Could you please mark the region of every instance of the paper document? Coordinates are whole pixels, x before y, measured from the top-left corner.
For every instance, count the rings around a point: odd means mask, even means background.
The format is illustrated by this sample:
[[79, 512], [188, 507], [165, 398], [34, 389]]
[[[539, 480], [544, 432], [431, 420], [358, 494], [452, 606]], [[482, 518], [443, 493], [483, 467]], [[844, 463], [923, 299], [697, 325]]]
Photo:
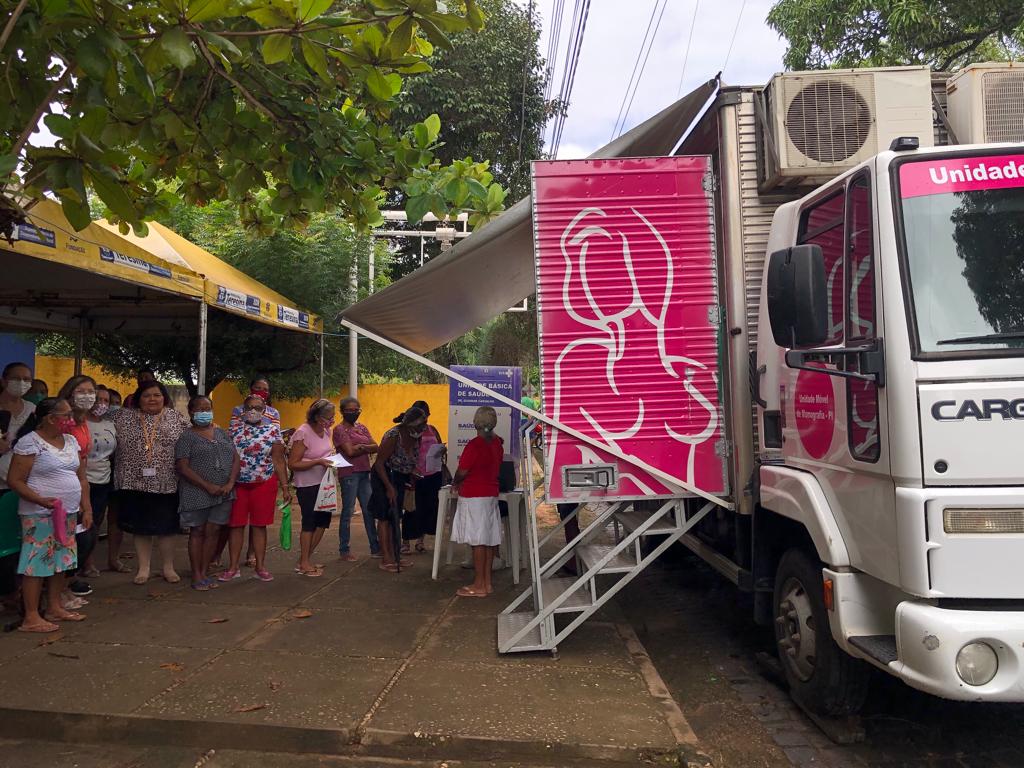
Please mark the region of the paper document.
[[432, 444], [428, 449], [425, 459], [425, 474], [430, 475], [441, 471], [443, 462], [443, 458], [446, 448], [445, 444]]
[[347, 460], [340, 454], [334, 454], [327, 457], [335, 468], [341, 468], [352, 467], [351, 463]]

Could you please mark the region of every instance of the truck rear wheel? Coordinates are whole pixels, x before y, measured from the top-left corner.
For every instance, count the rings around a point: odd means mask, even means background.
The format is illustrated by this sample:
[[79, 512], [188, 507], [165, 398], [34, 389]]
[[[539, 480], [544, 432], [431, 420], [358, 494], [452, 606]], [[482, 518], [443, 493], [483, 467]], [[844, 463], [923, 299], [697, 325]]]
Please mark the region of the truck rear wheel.
[[779, 658], [793, 698], [804, 707], [818, 715], [839, 716], [857, 712], [865, 700], [870, 673], [869, 666], [845, 653], [834, 641], [829, 626], [828, 613], [824, 603], [821, 564], [800, 549], [789, 549], [781, 558], [776, 574], [774, 597], [775, 633]]

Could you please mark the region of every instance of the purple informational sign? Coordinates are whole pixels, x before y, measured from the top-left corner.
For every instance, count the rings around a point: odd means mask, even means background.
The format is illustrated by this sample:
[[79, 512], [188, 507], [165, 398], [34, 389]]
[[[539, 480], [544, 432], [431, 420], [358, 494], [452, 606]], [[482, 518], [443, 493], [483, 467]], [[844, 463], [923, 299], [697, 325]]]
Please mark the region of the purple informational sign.
[[[495, 408], [498, 418], [497, 434], [503, 439], [506, 457], [519, 458], [518, 426], [520, 421], [519, 412], [478, 390], [453, 379], [449, 379], [450, 397], [448, 452], [449, 469], [454, 473], [465, 445], [477, 435], [473, 423], [473, 417], [477, 408], [485, 405]], [[486, 387], [516, 402], [520, 402], [522, 386], [522, 371], [520, 367], [504, 366], [457, 366], [452, 366], [453, 371]]]

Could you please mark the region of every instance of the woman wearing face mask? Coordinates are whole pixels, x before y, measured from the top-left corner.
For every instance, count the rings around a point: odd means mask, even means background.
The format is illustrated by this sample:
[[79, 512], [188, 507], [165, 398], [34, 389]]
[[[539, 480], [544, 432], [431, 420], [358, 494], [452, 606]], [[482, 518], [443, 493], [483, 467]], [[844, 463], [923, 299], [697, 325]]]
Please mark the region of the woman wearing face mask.
[[264, 422], [265, 402], [260, 396], [250, 395], [243, 403], [242, 423], [230, 431], [241, 460], [241, 469], [235, 490], [236, 499], [232, 509], [230, 523], [230, 563], [228, 571], [219, 577], [222, 581], [237, 577], [245, 528], [249, 524], [255, 560], [255, 576], [264, 583], [274, 579], [265, 566], [267, 527], [272, 524], [279, 487], [285, 504], [292, 502], [285, 465], [285, 453], [281, 432], [278, 426]]
[[[80, 459], [80, 448], [70, 432], [73, 422], [71, 405], [63, 399], [54, 398], [41, 401], [32, 417], [19, 430], [8, 478], [11, 489], [20, 496], [19, 509], [23, 540], [18, 572], [23, 575], [24, 619], [19, 629], [26, 632], [53, 632], [59, 628], [54, 621], [82, 621], [84, 616], [61, 605], [61, 594], [65, 580], [63, 574], [76, 568], [76, 549], [74, 532], [80, 509], [84, 526], [92, 526], [92, 516], [88, 495], [85, 463]], [[39, 606], [44, 579], [48, 583], [46, 620], [40, 615]], [[65, 534], [59, 537], [55, 534], [54, 523], [65, 526]]]
[[32, 379], [30, 388], [24, 396], [25, 400], [35, 405], [49, 396], [49, 392], [47, 383], [40, 379]]
[[[76, 440], [80, 447], [82, 464], [86, 464], [92, 441], [89, 423], [89, 414], [96, 401], [96, 383], [90, 376], [76, 375], [67, 380], [59, 392], [58, 397], [72, 403], [74, 425], [69, 432]], [[83, 563], [90, 554], [95, 541], [89, 530], [85, 529], [76, 534], [78, 538], [78, 555]], [[74, 596], [84, 597], [92, 593], [92, 587], [80, 578], [69, 582], [68, 588]]]
[[[234, 489], [240, 470], [240, 461], [231, 436], [224, 430], [214, 425], [212, 401], [208, 397], [200, 395], [191, 398], [187, 407], [193, 426], [178, 438], [175, 450], [176, 466], [181, 479], [179, 486], [179, 513], [182, 525], [189, 529], [189, 554], [192, 571], [192, 589], [205, 592], [218, 585], [206, 575], [221, 529], [228, 524], [235, 496]], [[221, 574], [220, 581], [226, 581], [240, 577], [237, 570]]]
[[342, 508], [339, 524], [339, 557], [344, 561], [353, 561], [357, 559], [350, 551], [350, 525], [357, 497], [359, 501], [370, 550], [371, 557], [379, 557], [380, 547], [373, 519], [369, 510], [369, 502], [371, 494], [370, 479], [370, 458], [379, 448], [366, 426], [358, 421], [361, 411], [360, 403], [356, 398], [346, 397], [339, 402], [343, 421], [335, 426], [332, 437], [335, 447], [353, 466], [339, 470], [339, 482], [341, 486]]
[[[116, 448], [116, 427], [108, 417], [110, 394], [106, 387], [99, 384], [96, 388], [96, 401], [88, 414], [88, 422], [91, 439], [87, 462], [87, 473], [90, 501], [93, 514], [93, 527], [89, 534], [89, 545], [84, 552], [80, 547], [79, 558], [81, 563], [80, 574], [86, 578], [97, 578], [100, 574], [93, 561], [94, 547], [105, 518], [109, 497], [113, 487], [111, 458]], [[115, 532], [120, 538], [120, 531]], [[108, 545], [113, 535], [108, 538]]]
[[399, 523], [405, 493], [416, 467], [419, 456], [421, 438], [426, 425], [426, 415], [418, 408], [410, 408], [403, 416], [400, 424], [386, 432], [382, 438], [371, 478], [372, 492], [370, 506], [378, 525], [378, 537], [381, 545], [383, 558], [380, 568], [386, 571], [396, 573], [403, 567], [410, 567], [413, 562], [399, 559], [399, 545], [396, 539], [401, 538], [396, 528]]
[[[257, 377], [251, 381], [249, 395], [261, 398], [265, 405], [263, 416], [263, 422], [273, 424], [280, 428], [280, 413], [271, 405], [270, 388], [268, 380], [262, 377]], [[232, 411], [228, 429], [232, 430], [243, 423], [244, 404], [235, 407]]]
[[[417, 465], [414, 477], [415, 510], [404, 514], [402, 520], [402, 535], [403, 541], [402, 554], [411, 554], [411, 544], [415, 541], [415, 551], [421, 553], [425, 551], [424, 538], [427, 534], [433, 535], [436, 529], [438, 510], [438, 499], [443, 477], [442, 465], [428, 466], [427, 458], [433, 446], [439, 445], [443, 446], [444, 442], [436, 428], [429, 423], [430, 410], [428, 404], [422, 400], [414, 403], [412, 407], [423, 411], [427, 419], [421, 439]], [[443, 463], [444, 455], [443, 447], [439, 458]]]
[[11, 448], [17, 434], [20, 429], [28, 420], [35, 410], [36, 406], [33, 402], [23, 399], [29, 391], [33, 381], [31, 369], [23, 363], [13, 362], [4, 367], [0, 381], [0, 437], [0, 497], [10, 491], [7, 482], [7, 476], [13, 455]]
[[332, 429], [334, 422], [334, 405], [327, 399], [318, 399], [308, 408], [306, 421], [293, 433], [287, 466], [293, 471], [293, 481], [301, 511], [300, 560], [295, 570], [300, 575], [314, 577], [323, 576], [322, 565], [312, 563], [311, 558], [331, 521], [331, 511], [316, 512], [315, 508], [319, 487], [325, 473], [333, 465], [329, 458], [334, 452]]
[[181, 581], [173, 566], [175, 537], [180, 530], [177, 494], [178, 478], [175, 467], [174, 451], [178, 438], [189, 428], [189, 421], [172, 407], [172, 399], [163, 384], [150, 380], [142, 382], [132, 397], [138, 408], [124, 408], [115, 413], [114, 422], [117, 432], [117, 448], [115, 452], [114, 476], [118, 505], [118, 524], [124, 532], [133, 534], [138, 566], [134, 582], [140, 585], [145, 584], [150, 576], [153, 537], [157, 538], [163, 561], [163, 576], [170, 584]]

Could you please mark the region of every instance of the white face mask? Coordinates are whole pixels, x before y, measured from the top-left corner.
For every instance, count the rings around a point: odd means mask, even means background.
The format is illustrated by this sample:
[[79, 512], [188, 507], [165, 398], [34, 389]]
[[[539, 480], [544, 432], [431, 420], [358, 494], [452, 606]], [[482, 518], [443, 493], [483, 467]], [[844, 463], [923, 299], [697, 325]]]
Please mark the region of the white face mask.
[[9, 381], [5, 384], [5, 389], [7, 393], [15, 397], [21, 397], [27, 393], [31, 387], [31, 382], [18, 379]]
[[260, 411], [254, 410], [245, 410], [243, 417], [246, 422], [250, 424], [257, 424], [261, 423], [263, 419], [263, 415]]
[[77, 393], [73, 397], [74, 406], [79, 409], [86, 410], [91, 409], [96, 402], [96, 397], [95, 393]]

